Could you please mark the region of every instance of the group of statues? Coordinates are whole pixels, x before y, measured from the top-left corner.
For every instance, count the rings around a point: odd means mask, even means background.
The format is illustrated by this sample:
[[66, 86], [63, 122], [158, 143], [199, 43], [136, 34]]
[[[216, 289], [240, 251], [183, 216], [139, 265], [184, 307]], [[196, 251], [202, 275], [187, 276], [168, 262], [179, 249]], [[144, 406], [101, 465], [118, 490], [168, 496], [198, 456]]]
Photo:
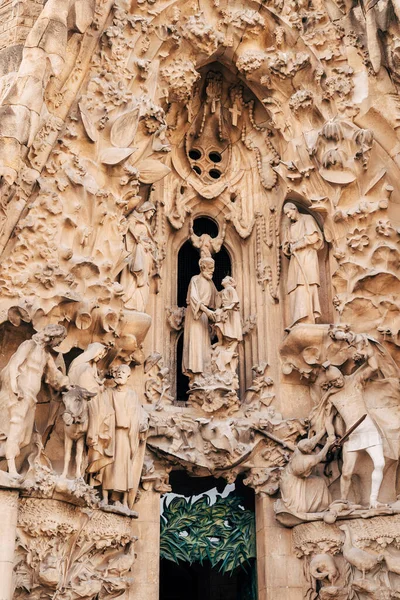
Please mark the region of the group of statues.
[[[394, 477], [389, 466], [397, 464], [400, 457], [400, 411], [399, 370], [395, 362], [386, 350], [372, 338], [364, 334], [355, 334], [346, 326], [326, 326], [327, 332], [325, 345], [330, 343], [332, 360], [346, 366], [341, 369], [326, 361], [316, 369], [316, 377], [312, 386], [316, 400], [309, 417], [309, 437], [299, 442], [282, 474], [281, 483], [282, 502], [289, 513], [302, 517], [330, 510], [341, 501], [342, 507], [366, 507], [356, 483], [361, 475], [369, 495], [368, 504], [370, 510], [389, 510], [387, 504], [379, 501], [383, 478], [387, 477], [386, 494], [392, 495], [392, 504], [396, 499], [396, 475], [393, 484], [389, 486], [389, 478]], [[339, 498], [333, 502], [329, 488], [334, 481], [320, 463], [326, 462], [328, 453], [336, 446], [342, 448], [339, 474]]]
[[22, 452], [29, 449], [36, 427], [35, 418], [39, 392], [43, 381], [57, 392], [63, 392], [62, 396], [54, 399], [55, 409], [51, 410], [47, 427], [50, 431], [58, 418], [62, 417], [64, 438], [64, 469], [61, 477], [67, 478], [71, 467], [70, 463], [72, 447], [75, 442], [75, 478], [88, 475], [90, 486], [101, 486], [103, 502], [106, 506], [113, 500], [131, 508], [134, 503], [144, 459], [145, 444], [148, 428], [148, 415], [140, 403], [136, 392], [127, 385], [131, 372], [130, 366], [124, 364], [113, 367], [107, 380], [99, 370], [98, 364], [107, 354], [109, 348], [98, 342], [91, 343], [85, 351], [72, 361], [66, 376], [58, 366], [52, 353], [66, 337], [66, 329], [60, 325], [50, 325], [20, 345], [0, 374], [1, 386], [0, 398], [1, 430], [0, 456], [6, 458], [9, 476], [17, 480], [23, 479], [16, 468], [16, 460]]
[[[200, 274], [193, 277], [190, 282], [187, 294], [187, 306], [185, 318], [183, 351], [182, 370], [190, 378], [190, 388], [214, 385], [232, 385], [235, 389], [237, 385], [238, 344], [242, 339], [242, 325], [239, 311], [240, 307], [235, 280], [230, 276], [226, 276], [222, 281], [223, 290], [218, 293], [212, 279], [214, 271], [214, 260], [208, 256], [199, 259]], [[209, 324], [212, 324], [217, 341], [213, 345]]]
[[[192, 221], [189, 227], [190, 240], [200, 254], [200, 274], [193, 277], [190, 282], [187, 294], [187, 307], [185, 319], [182, 370], [189, 377], [191, 389], [212, 384], [216, 376], [220, 383], [237, 386], [238, 346], [243, 337], [240, 313], [240, 304], [234, 279], [229, 276], [224, 278], [222, 282], [223, 291], [218, 293], [212, 280], [215, 264], [212, 256], [220, 251], [225, 237], [226, 225], [222, 227], [217, 237], [213, 238], [209, 234], [195, 235]], [[311, 215], [300, 212], [294, 203], [287, 202], [283, 210], [289, 221], [282, 247], [284, 253], [289, 259], [287, 282], [287, 291], [290, 319], [288, 330], [299, 323], [315, 323], [321, 316], [319, 293], [320, 281], [318, 252], [323, 246], [323, 235], [316, 221]], [[217, 342], [212, 346], [212, 334], [217, 338]]]
[[[323, 475], [321, 464], [329, 459], [334, 444], [341, 438], [340, 500], [347, 503], [353, 497], [352, 484], [359, 456], [367, 456], [371, 459], [369, 501], [370, 509], [380, 509], [379, 494], [389, 460], [398, 461], [400, 454], [400, 413], [391, 409], [389, 421], [386, 406], [398, 395], [399, 369], [385, 349], [367, 335], [354, 333], [346, 326], [314, 325], [320, 315], [318, 251], [323, 247], [322, 233], [311, 215], [301, 213], [293, 203], [287, 203], [283, 210], [289, 221], [283, 252], [289, 257], [287, 289], [289, 300], [290, 325], [287, 340], [296, 347], [296, 335], [299, 344], [292, 361], [301, 361], [304, 352], [319, 344], [319, 359], [311, 369], [314, 374], [310, 381], [314, 404], [309, 419], [309, 436], [297, 444], [281, 478], [282, 503], [288, 512], [299, 516], [327, 511], [331, 503], [330, 480]], [[20, 454], [26, 455], [36, 429], [36, 408], [43, 380], [54, 392], [46, 431], [52, 431], [57, 420], [62, 417], [64, 441], [64, 468], [61, 476], [65, 479], [73, 472], [76, 478], [86, 477], [89, 485], [100, 488], [104, 505], [116, 500], [131, 508], [134, 502], [143, 463], [148, 426], [148, 416], [128, 382], [132, 370], [125, 364], [117, 365], [106, 373], [101, 372], [98, 365], [107, 355], [109, 348], [98, 342], [92, 343], [71, 363], [67, 374], [55, 352], [68, 334], [62, 325], [49, 325], [19, 346], [0, 373], [0, 456], [6, 460], [9, 477], [20, 480], [16, 462]], [[216, 239], [208, 235], [196, 236], [190, 226], [191, 240], [200, 251], [199, 274], [192, 277], [188, 289], [184, 328], [182, 371], [188, 376], [190, 391], [224, 389], [236, 393], [238, 386], [238, 347], [243, 338], [240, 304], [235, 281], [230, 275], [222, 279], [222, 290], [218, 292], [213, 281], [215, 262], [211, 255], [221, 248], [225, 233], [224, 228]], [[149, 292], [150, 232], [148, 223], [154, 213], [154, 205], [146, 202], [135, 216], [135, 226], [129, 230], [130, 260], [122, 274], [126, 294], [130, 285], [135, 306], [144, 310]], [[333, 362], [326, 360], [325, 351], [329, 346]], [[70, 465], [74, 455], [75, 466]]]

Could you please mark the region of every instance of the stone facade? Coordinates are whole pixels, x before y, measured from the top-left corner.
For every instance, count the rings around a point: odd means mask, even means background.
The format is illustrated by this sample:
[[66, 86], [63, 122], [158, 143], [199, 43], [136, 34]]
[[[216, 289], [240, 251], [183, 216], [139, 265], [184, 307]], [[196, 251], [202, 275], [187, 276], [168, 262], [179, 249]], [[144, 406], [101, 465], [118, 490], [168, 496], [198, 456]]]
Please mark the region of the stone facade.
[[159, 599], [160, 496], [170, 490], [170, 470], [242, 482], [255, 492], [258, 600], [397, 598], [400, 592], [400, 492], [398, 474], [400, 450], [400, 311], [399, 72], [400, 8], [396, 0], [369, 3], [325, 0], [255, 2], [213, 0], [203, 3], [156, 0], [31, 0], [24, 2], [0, 0], [0, 369], [0, 513], [2, 598], [108, 599], [123, 595], [130, 600]]

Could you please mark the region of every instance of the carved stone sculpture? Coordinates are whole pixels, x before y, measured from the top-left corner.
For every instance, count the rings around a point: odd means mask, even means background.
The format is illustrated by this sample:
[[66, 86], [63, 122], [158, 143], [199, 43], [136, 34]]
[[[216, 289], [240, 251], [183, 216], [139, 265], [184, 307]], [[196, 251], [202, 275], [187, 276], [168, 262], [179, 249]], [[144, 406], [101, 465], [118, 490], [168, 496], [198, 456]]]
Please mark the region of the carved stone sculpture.
[[63, 394], [63, 402], [65, 409], [62, 415], [64, 426], [64, 467], [62, 477], [67, 477], [73, 445], [75, 442], [75, 478], [83, 477], [82, 464], [87, 431], [89, 424], [89, 414], [88, 401], [92, 398], [96, 396], [96, 393], [90, 392], [74, 384], [69, 391]]
[[321, 314], [320, 302], [318, 289], [320, 284], [318, 257], [317, 253], [323, 246], [323, 239], [322, 234], [312, 216], [300, 213], [295, 205], [290, 202], [284, 205], [284, 212], [290, 220], [286, 238], [283, 244], [283, 251], [290, 259], [287, 283], [287, 291], [289, 299], [289, 309], [290, 317], [289, 328], [300, 322], [313, 323]]
[[43, 377], [50, 386], [57, 390], [65, 389], [69, 384], [69, 380], [57, 367], [50, 351], [60, 345], [66, 335], [64, 326], [50, 325], [19, 346], [0, 375], [1, 382], [0, 401], [2, 442], [0, 448], [0, 456], [6, 457], [9, 474], [18, 477], [15, 460], [19, 455], [21, 450], [30, 444], [34, 428], [37, 399], [41, 386]]
[[72, 361], [68, 373], [69, 378], [71, 383], [84, 388], [95, 395], [89, 403], [89, 420], [86, 441], [88, 447], [88, 461], [87, 472], [91, 474], [92, 480], [95, 485], [101, 485], [103, 470], [107, 464], [112, 462], [114, 454], [114, 434], [115, 414], [108, 394], [104, 389], [104, 381], [101, 377], [96, 364], [107, 354], [108, 349], [102, 344], [96, 342], [89, 345], [86, 351]]
[[228, 276], [222, 280], [223, 289], [218, 295], [218, 299], [217, 303], [218, 307], [215, 317], [215, 328], [218, 341], [213, 348], [212, 357], [212, 361], [215, 374], [220, 377], [227, 384], [231, 384], [235, 387], [239, 387], [236, 378], [236, 374], [238, 362], [238, 343], [243, 339], [239, 297], [236, 291], [236, 282], [232, 277]]
[[287, 466], [282, 470], [280, 485], [282, 501], [288, 511], [296, 514], [301, 513], [318, 512], [326, 510], [330, 503], [330, 496], [327, 484], [321, 474], [318, 476], [312, 474], [315, 467], [325, 459], [329, 448], [333, 440], [329, 438], [322, 449], [314, 453], [313, 451], [324, 435], [324, 430], [310, 439], [301, 440], [296, 446]]
[[211, 372], [211, 341], [209, 329], [209, 321], [215, 319], [213, 311], [216, 307], [217, 291], [212, 280], [214, 269], [214, 260], [210, 258], [203, 258], [199, 260], [200, 274], [193, 277], [190, 282], [187, 295], [187, 306], [185, 318], [182, 370], [190, 379], [191, 388], [195, 386]]
[[[400, 385], [400, 127], [400, 0], [295, 0], [266, 2], [205, 0], [196, 6], [183, 0], [0, 0], [0, 372], [0, 458], [0, 594], [4, 600], [108, 600], [125, 595], [130, 600], [157, 599], [166, 580], [159, 580], [159, 493], [176, 492], [177, 470], [189, 472], [192, 491], [212, 478], [250, 488], [246, 497], [256, 508], [258, 590], [251, 597], [294, 600], [395, 600], [400, 590]], [[67, 330], [57, 357], [50, 346], [35, 342], [51, 323]], [[368, 417], [332, 451], [326, 451], [334, 435], [340, 439], [363, 412]], [[229, 273], [219, 294], [213, 284]], [[140, 406], [145, 397], [150, 430]]]
[[[326, 390], [317, 409], [319, 420], [323, 415], [327, 432], [331, 436], [335, 435], [335, 428], [333, 422], [336, 412], [343, 420], [347, 431], [362, 417], [368, 415], [364, 420], [350, 436], [343, 445], [343, 462], [341, 478], [341, 496], [344, 501], [348, 499], [353, 472], [358, 455], [362, 451], [366, 451], [373, 463], [373, 469], [371, 477], [370, 507], [375, 509], [378, 505], [378, 496], [383, 477], [383, 471], [385, 464], [383, 441], [376, 424], [369, 414], [366, 405], [363, 395], [363, 382], [357, 370], [351, 375], [343, 376], [339, 369], [330, 366], [322, 377], [320, 385]], [[313, 427], [315, 427], [316, 421], [312, 416], [311, 421]]]
[[135, 391], [126, 386], [131, 373], [130, 366], [124, 365], [115, 368], [113, 372], [113, 378], [116, 385], [110, 392], [115, 413], [115, 429], [113, 433], [115, 440], [115, 447], [113, 461], [104, 468], [102, 483], [103, 500], [105, 504], [109, 503], [110, 496], [119, 496], [123, 505], [132, 508], [136, 497], [143, 465], [148, 427], [148, 416], [142, 407]]
[[126, 308], [145, 312], [149, 296], [150, 286], [150, 277], [155, 257], [153, 236], [150, 227], [150, 222], [155, 212], [155, 206], [150, 202], [145, 202], [141, 207], [134, 211], [127, 217], [128, 225], [127, 231], [125, 237], [126, 250], [129, 252], [128, 265], [122, 270], [120, 282], [124, 291], [123, 297]]
[[204, 233], [198, 236], [194, 233], [193, 226], [193, 221], [191, 221], [189, 229], [190, 239], [191, 242], [194, 247], [199, 250], [200, 254], [200, 258], [210, 258], [214, 254], [218, 253], [221, 249], [225, 237], [226, 227], [226, 223], [224, 223], [222, 228], [217, 237], [213, 238], [208, 234]]

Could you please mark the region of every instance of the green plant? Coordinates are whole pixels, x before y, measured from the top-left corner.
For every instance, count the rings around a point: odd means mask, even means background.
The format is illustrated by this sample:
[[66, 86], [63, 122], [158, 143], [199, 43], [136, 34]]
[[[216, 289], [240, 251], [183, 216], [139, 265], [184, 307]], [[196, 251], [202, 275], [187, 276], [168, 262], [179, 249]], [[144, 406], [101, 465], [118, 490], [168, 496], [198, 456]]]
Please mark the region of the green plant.
[[190, 498], [174, 497], [168, 505], [164, 502], [164, 509], [161, 520], [161, 557], [177, 563], [181, 561], [202, 563], [206, 560], [210, 561], [212, 567], [218, 567], [222, 573], [230, 572], [239, 566], [245, 567], [249, 560], [256, 557], [255, 534], [255, 521], [253, 512], [242, 507], [240, 498], [233, 496], [225, 498], [218, 497], [215, 503], [211, 504], [209, 496], [205, 495], [194, 502]]

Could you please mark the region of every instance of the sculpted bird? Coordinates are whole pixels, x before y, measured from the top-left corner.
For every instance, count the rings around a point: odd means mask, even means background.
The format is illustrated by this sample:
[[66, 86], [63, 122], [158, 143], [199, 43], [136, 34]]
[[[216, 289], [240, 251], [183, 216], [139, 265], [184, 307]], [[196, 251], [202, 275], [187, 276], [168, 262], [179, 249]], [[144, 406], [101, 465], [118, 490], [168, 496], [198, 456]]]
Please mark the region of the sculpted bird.
[[342, 552], [345, 559], [348, 562], [364, 574], [362, 580], [365, 580], [365, 573], [371, 570], [383, 561], [384, 557], [382, 554], [378, 555], [374, 554], [353, 546], [350, 529], [347, 525], [343, 524], [339, 528], [344, 532], [345, 538], [343, 545]]

